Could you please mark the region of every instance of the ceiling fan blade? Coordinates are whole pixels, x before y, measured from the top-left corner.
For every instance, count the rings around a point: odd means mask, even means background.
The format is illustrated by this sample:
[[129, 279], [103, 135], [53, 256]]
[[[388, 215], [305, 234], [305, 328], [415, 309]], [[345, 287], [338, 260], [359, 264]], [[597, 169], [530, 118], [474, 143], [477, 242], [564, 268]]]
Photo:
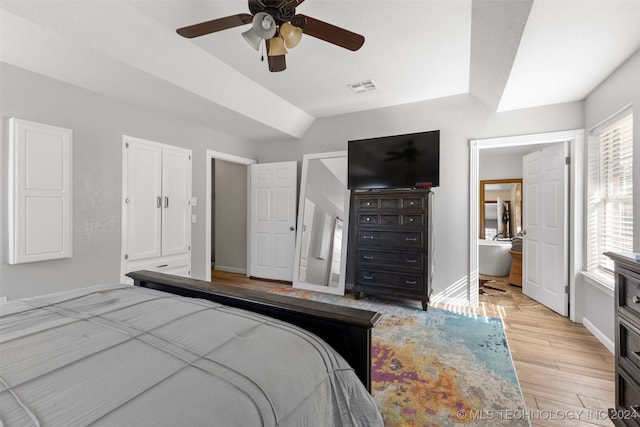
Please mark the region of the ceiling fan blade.
[[297, 15], [291, 20], [292, 24], [302, 28], [304, 33], [330, 43], [352, 51], [358, 50], [363, 44], [365, 40], [364, 36], [333, 25], [320, 20], [303, 15]]
[[[285, 55], [279, 55], [277, 56], [267, 56], [268, 62], [269, 71], [274, 72], [278, 72], [286, 70], [286, 62]], [[266, 45], [266, 51], [269, 52], [270, 41], [265, 39]]]
[[187, 38], [192, 38], [220, 31], [239, 26], [251, 23], [253, 18], [252, 15], [245, 13], [238, 14], [212, 20], [177, 29], [176, 32], [180, 35]]

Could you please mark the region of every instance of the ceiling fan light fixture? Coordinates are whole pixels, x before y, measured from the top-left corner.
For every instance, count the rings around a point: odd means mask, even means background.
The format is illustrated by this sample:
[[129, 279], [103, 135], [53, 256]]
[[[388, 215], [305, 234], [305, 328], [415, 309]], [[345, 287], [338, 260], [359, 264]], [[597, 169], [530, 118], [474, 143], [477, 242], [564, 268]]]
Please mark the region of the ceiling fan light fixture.
[[284, 22], [280, 27], [280, 33], [284, 41], [285, 46], [290, 49], [295, 47], [300, 42], [303, 32], [301, 28], [295, 26], [288, 22]]
[[265, 12], [258, 12], [254, 17], [252, 21], [252, 29], [255, 33], [255, 34], [264, 39], [271, 39], [275, 34], [277, 29], [275, 21], [273, 17], [269, 14]]
[[260, 44], [264, 38], [260, 37], [252, 28], [242, 33], [242, 35], [249, 45], [253, 47], [256, 51], [259, 50]]
[[287, 49], [285, 47], [284, 40], [281, 36], [277, 36], [270, 39], [269, 47], [268, 56], [277, 56], [284, 55], [288, 53]]

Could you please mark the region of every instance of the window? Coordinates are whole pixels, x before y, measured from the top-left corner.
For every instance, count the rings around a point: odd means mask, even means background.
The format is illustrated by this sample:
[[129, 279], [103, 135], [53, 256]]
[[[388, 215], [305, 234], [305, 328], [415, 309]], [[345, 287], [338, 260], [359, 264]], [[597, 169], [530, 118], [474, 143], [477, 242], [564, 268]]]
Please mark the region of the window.
[[594, 130], [589, 140], [588, 159], [587, 265], [587, 271], [600, 276], [608, 276], [609, 282], [613, 285], [613, 262], [602, 254], [607, 251], [622, 252], [633, 252], [633, 129], [632, 112], [628, 109]]

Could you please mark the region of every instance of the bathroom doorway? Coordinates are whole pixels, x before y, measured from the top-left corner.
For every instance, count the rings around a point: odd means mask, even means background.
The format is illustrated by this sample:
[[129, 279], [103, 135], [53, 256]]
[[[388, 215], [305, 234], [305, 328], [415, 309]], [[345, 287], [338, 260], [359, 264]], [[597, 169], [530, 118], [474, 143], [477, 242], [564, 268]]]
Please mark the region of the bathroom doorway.
[[[544, 144], [550, 144], [560, 142], [568, 142], [572, 159], [577, 165], [581, 165], [584, 153], [583, 143], [585, 131], [579, 130], [568, 131], [551, 133], [487, 139], [470, 141], [470, 236], [469, 245], [470, 249], [469, 272], [469, 300], [471, 306], [478, 306], [479, 282], [479, 254], [478, 247], [479, 225], [479, 193], [481, 154], [484, 162], [495, 162], [493, 169], [503, 171], [510, 164], [500, 159], [500, 155], [506, 153], [510, 150], [521, 150], [526, 145], [530, 149], [535, 146], [534, 151], [539, 149]], [[570, 310], [569, 315], [572, 320], [576, 318], [576, 304], [575, 277], [580, 268], [579, 261], [582, 255], [582, 241], [583, 237], [581, 232], [582, 222], [581, 216], [572, 213], [580, 210], [582, 206], [582, 193], [574, 189], [581, 188], [583, 180], [583, 173], [580, 167], [570, 168], [569, 187], [570, 198], [567, 204], [568, 213], [572, 221], [569, 225], [569, 249], [572, 253], [572, 257], [568, 263], [569, 306]]]

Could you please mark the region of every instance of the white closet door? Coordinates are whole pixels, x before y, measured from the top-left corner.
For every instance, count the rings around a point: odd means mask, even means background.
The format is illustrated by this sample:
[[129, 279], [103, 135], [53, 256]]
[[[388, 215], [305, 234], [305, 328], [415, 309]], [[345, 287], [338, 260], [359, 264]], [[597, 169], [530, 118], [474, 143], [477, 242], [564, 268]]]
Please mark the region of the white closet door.
[[162, 149], [156, 145], [143, 142], [139, 140], [130, 139], [125, 141], [126, 168], [127, 180], [127, 190], [125, 207], [127, 211], [127, 243], [126, 258], [130, 261], [160, 256], [161, 250], [162, 193]]
[[10, 121], [9, 150], [9, 216], [9, 263], [14, 264], [72, 257], [72, 130], [13, 118]]
[[163, 212], [162, 227], [162, 256], [186, 253], [190, 251], [191, 231], [191, 211], [190, 207], [191, 191], [191, 156], [188, 151], [163, 148], [162, 161], [163, 166], [162, 181], [163, 194], [162, 199]]

